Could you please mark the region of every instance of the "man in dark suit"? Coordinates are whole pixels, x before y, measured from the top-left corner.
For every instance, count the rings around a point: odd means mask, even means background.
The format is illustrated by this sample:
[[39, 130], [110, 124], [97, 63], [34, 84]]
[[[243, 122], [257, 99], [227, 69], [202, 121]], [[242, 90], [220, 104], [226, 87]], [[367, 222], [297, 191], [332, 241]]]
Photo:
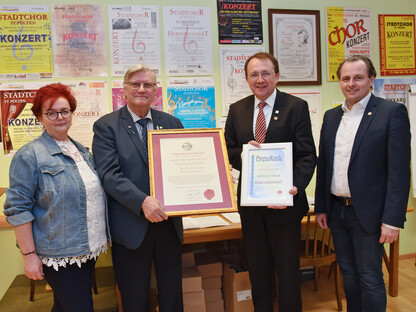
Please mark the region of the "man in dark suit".
[[[308, 205], [305, 190], [313, 174], [316, 163], [316, 152], [311, 130], [311, 124], [307, 102], [303, 100], [277, 90], [276, 85], [279, 79], [279, 72], [278, 63], [274, 56], [268, 53], [260, 52], [247, 59], [245, 66], [246, 79], [254, 95], [249, 96], [231, 105], [225, 127], [225, 136], [230, 162], [234, 168], [241, 170], [241, 154], [243, 144], [250, 144], [260, 147], [260, 143], [292, 142], [293, 152], [293, 188], [288, 192], [294, 196], [294, 206], [240, 207], [240, 195], [238, 203], [242, 226], [245, 245], [248, 259], [254, 306], [256, 312], [273, 312], [273, 306], [275, 269], [279, 280], [279, 311], [301, 311], [302, 307], [299, 276], [299, 259], [301, 220], [308, 210]], [[256, 132], [256, 125], [260, 130], [258, 118], [260, 114], [264, 124], [265, 138], [261, 130]]]
[[390, 243], [396, 240], [404, 223], [410, 185], [410, 127], [407, 111], [404, 105], [375, 97], [371, 92], [376, 75], [373, 64], [368, 58], [361, 56], [352, 56], [341, 63], [337, 73], [340, 83], [340, 87], [346, 99], [344, 104], [326, 112], [321, 131], [315, 201], [316, 220], [322, 228], [331, 228], [337, 260], [342, 271], [348, 311], [370, 311], [374, 312], [386, 310], [386, 293], [382, 270], [383, 243]]
[[157, 199], [150, 197], [149, 174], [147, 151], [147, 130], [156, 129], [184, 128], [178, 118], [149, 108], [155, 98], [156, 90], [156, 77], [148, 67], [140, 64], [133, 66], [126, 72], [123, 84], [128, 105], [97, 120], [93, 126], [94, 134], [92, 149], [97, 169], [108, 198], [110, 228], [112, 239], [112, 255], [116, 282], [121, 292], [123, 311], [150, 311], [149, 296], [151, 269], [153, 259], [157, 280], [160, 312], [182, 311], [181, 242], [183, 238], [182, 218], [168, 218], [161, 203]]

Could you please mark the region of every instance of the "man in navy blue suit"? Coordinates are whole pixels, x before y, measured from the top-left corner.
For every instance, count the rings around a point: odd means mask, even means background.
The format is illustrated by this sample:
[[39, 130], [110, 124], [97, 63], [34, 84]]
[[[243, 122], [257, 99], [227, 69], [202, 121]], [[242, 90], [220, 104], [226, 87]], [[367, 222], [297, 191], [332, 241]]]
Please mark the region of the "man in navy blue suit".
[[407, 110], [403, 104], [388, 101], [375, 96], [371, 92], [376, 75], [372, 61], [363, 56], [352, 56], [341, 63], [337, 72], [341, 89], [345, 97], [344, 104], [325, 113], [321, 131], [317, 175], [315, 203], [316, 220], [322, 228], [330, 228], [333, 234], [334, 245], [338, 263], [342, 271], [348, 311], [366, 311], [377, 312], [386, 310], [386, 293], [382, 270], [383, 243], [390, 243], [398, 239], [399, 228], [403, 228], [410, 186], [410, 128]]
[[[302, 311], [302, 305], [299, 272], [299, 260], [301, 229], [301, 220], [309, 209], [305, 190], [313, 175], [316, 163], [316, 152], [312, 134], [308, 105], [306, 101], [278, 90], [276, 86], [280, 77], [278, 61], [272, 54], [261, 52], [251, 56], [246, 60], [245, 67], [246, 80], [253, 94], [238, 101], [230, 106], [225, 128], [225, 135], [228, 153], [230, 162], [234, 168], [241, 170], [241, 160], [242, 146], [249, 143], [260, 148], [260, 143], [292, 142], [293, 152], [293, 187], [289, 192], [293, 196], [293, 206], [286, 206], [276, 205], [260, 207], [240, 206], [240, 182], [238, 193], [238, 207], [240, 215], [245, 246], [247, 254], [254, 306], [256, 312], [273, 312], [274, 286], [274, 277], [276, 271], [279, 282], [279, 312]], [[256, 132], [258, 116], [264, 113], [263, 138], [259, 139]]]
[[108, 197], [109, 219], [112, 242], [112, 256], [116, 282], [121, 292], [123, 311], [150, 311], [150, 281], [152, 261], [154, 261], [158, 289], [159, 309], [166, 312], [182, 311], [181, 242], [183, 238], [183, 230], [181, 217], [168, 218], [162, 204], [156, 199], [150, 196], [149, 171], [147, 152], [147, 130], [163, 128], [164, 129], [183, 128], [180, 120], [163, 112], [156, 111], [150, 108], [156, 93], [156, 78], [151, 69], [143, 65], [139, 64], [133, 66], [125, 73], [123, 85], [127, 102], [126, 106], [101, 118], [94, 123], [93, 153], [98, 173]]

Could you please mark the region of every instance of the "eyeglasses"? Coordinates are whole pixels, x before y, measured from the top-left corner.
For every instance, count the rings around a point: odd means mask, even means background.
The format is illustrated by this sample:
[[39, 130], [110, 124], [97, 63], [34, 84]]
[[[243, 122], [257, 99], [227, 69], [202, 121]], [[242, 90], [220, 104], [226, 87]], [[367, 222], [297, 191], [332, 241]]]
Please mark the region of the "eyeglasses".
[[254, 72], [249, 75], [249, 78], [253, 80], [257, 80], [260, 76], [261, 77], [266, 80], [270, 78], [274, 73], [267, 72], [257, 73], [259, 72]]
[[125, 82], [125, 84], [131, 85], [132, 89], [136, 90], [143, 86], [144, 89], [149, 90], [155, 87], [156, 85], [155, 83], [139, 82]]
[[59, 114], [60, 114], [63, 119], [66, 119], [70, 117], [72, 113], [72, 111], [70, 110], [64, 110], [60, 112], [51, 111], [44, 113], [47, 117], [49, 120], [53, 121], [57, 119]]

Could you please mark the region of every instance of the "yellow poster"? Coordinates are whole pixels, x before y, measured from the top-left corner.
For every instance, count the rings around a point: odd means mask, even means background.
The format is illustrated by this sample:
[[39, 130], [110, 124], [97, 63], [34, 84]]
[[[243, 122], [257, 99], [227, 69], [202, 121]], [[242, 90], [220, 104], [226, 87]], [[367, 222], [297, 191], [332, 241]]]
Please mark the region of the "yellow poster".
[[0, 6], [0, 79], [5, 79], [9, 80], [18, 79], [28, 79], [51, 78], [53, 69], [52, 62], [52, 55], [51, 36], [49, 6], [45, 5], [20, 5], [12, 6]]
[[382, 76], [393, 75], [411, 75], [416, 74], [415, 41], [415, 15], [379, 15], [380, 54], [380, 73]]
[[327, 44], [327, 66], [328, 70], [327, 77], [328, 81], [338, 81], [336, 73], [339, 64], [345, 59], [353, 55], [363, 55], [371, 58], [372, 49], [371, 38], [372, 33], [371, 26], [371, 9], [355, 8], [331, 7], [326, 7], [327, 36], [326, 38]]

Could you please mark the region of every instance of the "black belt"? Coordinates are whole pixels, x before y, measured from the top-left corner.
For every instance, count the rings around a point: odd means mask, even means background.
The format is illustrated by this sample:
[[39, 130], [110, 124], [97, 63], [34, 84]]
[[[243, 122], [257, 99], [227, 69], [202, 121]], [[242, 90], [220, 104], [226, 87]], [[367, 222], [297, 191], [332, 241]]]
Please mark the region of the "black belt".
[[352, 206], [353, 205], [352, 203], [352, 199], [350, 197], [346, 197], [336, 196], [332, 194], [331, 193], [331, 197], [337, 201], [342, 205], [348, 207], [348, 206]]

